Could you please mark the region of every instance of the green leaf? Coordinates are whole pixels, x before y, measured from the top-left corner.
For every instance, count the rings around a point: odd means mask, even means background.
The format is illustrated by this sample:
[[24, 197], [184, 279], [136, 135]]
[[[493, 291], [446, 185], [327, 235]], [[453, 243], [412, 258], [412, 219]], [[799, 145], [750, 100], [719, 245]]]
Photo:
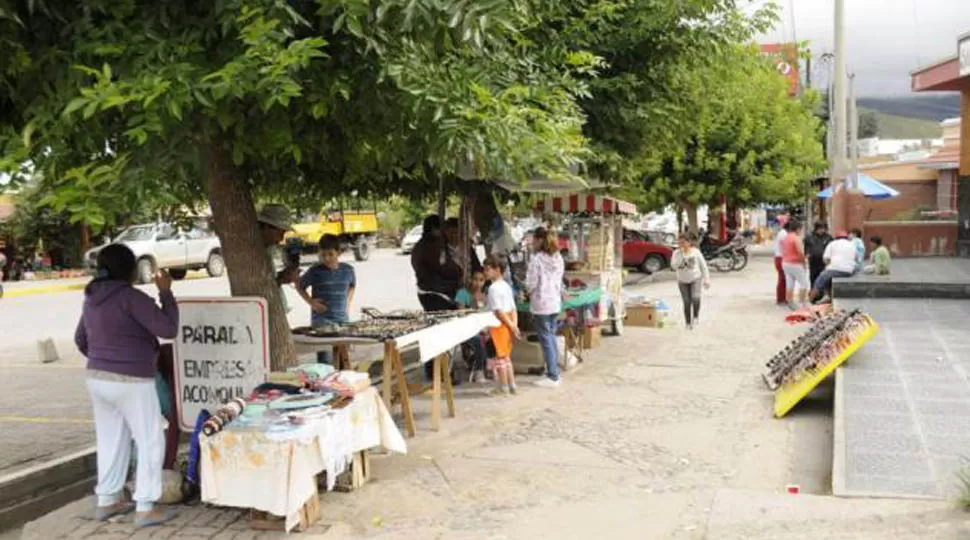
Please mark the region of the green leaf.
[[193, 93], [197, 101], [206, 107], [211, 108], [215, 106], [212, 101], [206, 97], [204, 92], [200, 90], [196, 89]]
[[238, 167], [243, 165], [245, 158], [244, 152], [243, 148], [241, 144], [237, 143], [233, 148], [233, 153], [232, 157], [234, 165]]
[[102, 71], [105, 79], [109, 81], [112, 80], [113, 73], [111, 67], [108, 63], [104, 63], [103, 66]]
[[312, 115], [314, 119], [319, 119], [323, 117], [327, 114], [328, 110], [327, 105], [323, 102], [319, 102], [314, 104], [312, 110]]
[[180, 106], [178, 102], [174, 99], [170, 99], [167, 103], [167, 108], [170, 114], [175, 118], [182, 121], [182, 114]]
[[35, 120], [31, 120], [26, 126], [23, 131], [22, 138], [24, 147], [30, 148], [31, 144], [32, 136], [38, 126]]
[[62, 115], [66, 117], [70, 115], [88, 103], [88, 99], [83, 97], [77, 97], [70, 101], [63, 111]]
[[91, 101], [84, 110], [82, 115], [84, 119], [89, 119], [98, 110], [99, 104], [97, 101]]

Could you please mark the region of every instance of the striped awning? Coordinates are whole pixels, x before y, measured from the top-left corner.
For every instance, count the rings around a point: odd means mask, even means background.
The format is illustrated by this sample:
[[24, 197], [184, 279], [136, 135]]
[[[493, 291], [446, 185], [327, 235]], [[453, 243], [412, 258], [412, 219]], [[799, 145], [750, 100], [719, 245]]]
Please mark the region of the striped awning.
[[536, 204], [535, 209], [544, 213], [594, 213], [617, 214], [635, 214], [638, 210], [633, 203], [609, 197], [589, 194], [573, 194], [569, 195], [553, 196], [540, 199]]

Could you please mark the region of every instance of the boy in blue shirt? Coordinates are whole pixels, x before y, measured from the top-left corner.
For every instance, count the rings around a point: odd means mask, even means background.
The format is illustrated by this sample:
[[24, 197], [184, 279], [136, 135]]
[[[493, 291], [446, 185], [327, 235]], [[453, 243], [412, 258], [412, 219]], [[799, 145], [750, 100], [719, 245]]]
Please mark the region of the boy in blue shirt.
[[[297, 288], [298, 292], [311, 308], [311, 326], [318, 327], [327, 324], [338, 324], [348, 322], [349, 307], [355, 293], [356, 281], [354, 268], [350, 265], [339, 261], [341, 249], [339, 238], [335, 235], [327, 234], [322, 236], [319, 242], [319, 250], [320, 263], [311, 266], [300, 279]], [[332, 354], [328, 351], [320, 351], [317, 356], [319, 363], [331, 363]], [[309, 295], [306, 289], [310, 289]]]

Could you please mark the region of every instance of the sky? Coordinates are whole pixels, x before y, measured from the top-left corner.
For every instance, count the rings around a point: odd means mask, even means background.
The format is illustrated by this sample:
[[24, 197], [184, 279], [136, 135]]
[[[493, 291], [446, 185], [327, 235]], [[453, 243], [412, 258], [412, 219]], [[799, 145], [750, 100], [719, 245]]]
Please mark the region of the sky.
[[[958, 37], [970, 32], [970, 0], [845, 0], [847, 57], [848, 70], [855, 73], [857, 94], [864, 97], [910, 94], [910, 71], [956, 54]], [[799, 41], [807, 41], [815, 59], [834, 48], [834, 0], [742, 0], [750, 5], [744, 11], [751, 12], [759, 5], [774, 1], [781, 9], [781, 19], [773, 30], [761, 37], [761, 43], [792, 41], [793, 37]], [[825, 86], [828, 80], [827, 74], [816, 72], [812, 77]]]

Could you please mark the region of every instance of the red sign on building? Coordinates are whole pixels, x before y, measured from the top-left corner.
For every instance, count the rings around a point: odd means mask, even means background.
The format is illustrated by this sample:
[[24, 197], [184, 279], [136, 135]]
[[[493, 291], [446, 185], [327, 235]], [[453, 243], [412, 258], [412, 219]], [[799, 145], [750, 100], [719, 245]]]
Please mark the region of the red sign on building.
[[761, 44], [760, 49], [762, 54], [771, 57], [780, 74], [787, 78], [789, 82], [789, 95], [794, 96], [798, 95], [800, 88], [799, 58], [797, 45], [789, 43], [776, 43], [774, 44]]

